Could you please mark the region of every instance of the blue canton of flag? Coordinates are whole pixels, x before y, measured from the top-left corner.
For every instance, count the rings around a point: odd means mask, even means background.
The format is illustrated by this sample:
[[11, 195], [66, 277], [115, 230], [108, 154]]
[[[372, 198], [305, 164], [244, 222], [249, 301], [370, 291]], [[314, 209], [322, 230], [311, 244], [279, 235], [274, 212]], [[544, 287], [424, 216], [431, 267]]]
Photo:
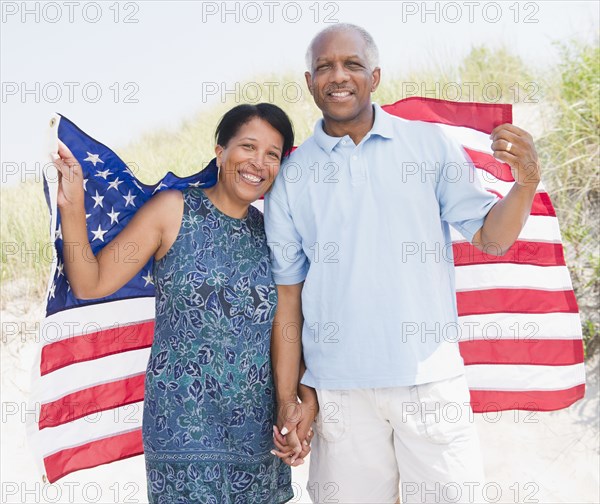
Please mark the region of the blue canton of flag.
[[[157, 192], [167, 189], [183, 189], [187, 187], [212, 187], [217, 181], [217, 168], [214, 160], [203, 170], [193, 175], [181, 178], [170, 172], [155, 185], [147, 185], [140, 182], [114, 151], [85, 133], [65, 117], [61, 116], [58, 129], [58, 136], [69, 148], [82, 167], [84, 182], [86, 219], [89, 239], [94, 255], [115, 237], [125, 226], [141, 206]], [[80, 306], [103, 301], [136, 297], [154, 297], [152, 274], [153, 258], [148, 262], [134, 278], [114, 294], [98, 300], [79, 300], [74, 297], [64, 274], [63, 245], [59, 215], [57, 215], [57, 228], [55, 232], [55, 244], [58, 261], [47, 304], [47, 315], [75, 306]], [[47, 202], [50, 206], [48, 183], [44, 180], [44, 188]], [[131, 254], [135, 253], [135, 245], [131, 243]]]

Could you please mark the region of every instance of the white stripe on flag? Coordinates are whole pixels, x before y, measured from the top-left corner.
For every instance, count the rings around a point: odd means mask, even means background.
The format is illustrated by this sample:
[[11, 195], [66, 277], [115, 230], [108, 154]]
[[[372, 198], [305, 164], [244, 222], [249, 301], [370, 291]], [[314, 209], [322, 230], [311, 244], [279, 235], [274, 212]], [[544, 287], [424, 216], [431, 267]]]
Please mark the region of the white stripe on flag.
[[91, 414], [68, 423], [40, 430], [37, 441], [44, 456], [50, 455], [58, 451], [107, 437], [141, 428], [143, 415], [143, 400], [116, 408]]
[[43, 345], [84, 334], [90, 334], [105, 329], [114, 328], [118, 319], [118, 327], [154, 320], [155, 316], [155, 297], [146, 297], [144, 298], [136, 298], [114, 301], [79, 307], [58, 312], [46, 318], [40, 328], [40, 336]]
[[541, 266], [525, 264], [500, 263], [496, 264], [487, 264], [467, 265], [455, 268], [456, 286], [456, 292], [498, 288], [527, 289], [537, 289], [551, 291], [572, 289], [569, 273], [565, 266]]
[[490, 365], [469, 365], [465, 366], [467, 381], [470, 389], [477, 390], [520, 391], [531, 391], [538, 390], [542, 391], [563, 390], [585, 383], [585, 363], [573, 364], [575, 365], [561, 366], [521, 365], [496, 364]]
[[143, 348], [135, 350], [114, 354], [93, 360], [76, 363], [59, 369], [43, 376], [33, 384], [32, 396], [41, 403], [51, 402], [71, 393], [104, 383], [108, 383], [145, 372], [151, 348]]
[[438, 124], [445, 134], [462, 145], [481, 152], [492, 154], [491, 145], [491, 141], [488, 134], [470, 128], [445, 124]]
[[527, 340], [546, 339], [550, 340], [559, 339], [568, 339], [577, 340], [581, 339], [581, 326], [579, 313], [547, 313], [543, 314], [515, 313], [493, 313], [491, 314], [462, 316], [458, 318], [460, 329], [460, 341], [500, 339], [520, 341]]

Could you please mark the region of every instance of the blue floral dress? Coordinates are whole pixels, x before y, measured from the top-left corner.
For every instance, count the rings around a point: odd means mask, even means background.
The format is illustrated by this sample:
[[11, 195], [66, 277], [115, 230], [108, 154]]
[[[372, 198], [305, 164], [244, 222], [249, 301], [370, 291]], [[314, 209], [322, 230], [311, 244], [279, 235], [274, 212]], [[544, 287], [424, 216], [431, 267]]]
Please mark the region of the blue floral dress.
[[293, 498], [290, 468], [269, 452], [273, 448], [272, 431], [276, 409], [270, 359], [270, 340], [272, 323], [277, 302], [277, 293], [272, 278], [262, 214], [251, 206], [245, 219], [236, 219], [221, 213], [198, 187], [183, 190], [184, 212], [179, 234], [167, 254], [154, 264], [156, 307], [154, 339], [145, 379], [143, 432], [149, 503], [168, 504], [226, 504], [283, 503]]

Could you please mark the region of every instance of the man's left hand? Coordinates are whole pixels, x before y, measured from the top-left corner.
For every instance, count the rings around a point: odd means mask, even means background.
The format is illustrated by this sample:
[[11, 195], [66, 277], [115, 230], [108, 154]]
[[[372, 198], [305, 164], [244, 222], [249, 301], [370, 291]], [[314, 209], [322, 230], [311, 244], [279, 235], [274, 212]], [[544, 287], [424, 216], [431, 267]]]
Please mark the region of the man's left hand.
[[540, 181], [540, 169], [538, 161], [538, 156], [534, 145], [532, 136], [525, 131], [511, 124], [507, 123], [498, 126], [493, 130], [490, 136], [492, 143], [493, 156], [500, 161], [509, 164], [514, 178], [518, 185], [536, 187]]

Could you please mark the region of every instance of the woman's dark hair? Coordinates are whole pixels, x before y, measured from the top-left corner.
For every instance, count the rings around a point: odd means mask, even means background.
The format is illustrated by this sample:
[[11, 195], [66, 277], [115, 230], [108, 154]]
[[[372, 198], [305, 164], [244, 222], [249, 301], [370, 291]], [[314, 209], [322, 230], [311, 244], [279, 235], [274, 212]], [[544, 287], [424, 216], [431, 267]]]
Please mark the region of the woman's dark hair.
[[259, 118], [267, 122], [283, 136], [283, 145], [282, 158], [288, 156], [294, 143], [294, 133], [292, 124], [286, 113], [278, 106], [267, 103], [259, 103], [254, 105], [248, 104], [238, 105], [227, 112], [221, 119], [216, 129], [215, 137], [217, 144], [225, 147], [228, 143], [230, 139], [236, 135], [242, 125], [255, 118]]

